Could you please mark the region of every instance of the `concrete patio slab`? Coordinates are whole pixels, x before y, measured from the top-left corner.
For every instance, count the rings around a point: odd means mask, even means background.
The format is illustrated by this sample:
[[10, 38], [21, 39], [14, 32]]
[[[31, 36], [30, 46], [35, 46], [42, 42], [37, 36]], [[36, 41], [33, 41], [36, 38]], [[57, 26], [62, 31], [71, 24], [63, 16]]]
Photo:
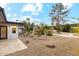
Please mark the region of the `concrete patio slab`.
[[6, 40], [0, 40], [0, 56], [9, 55], [7, 54], [13, 53], [17, 51], [18, 51], [28, 48], [18, 39], [8, 40], [4, 39]]

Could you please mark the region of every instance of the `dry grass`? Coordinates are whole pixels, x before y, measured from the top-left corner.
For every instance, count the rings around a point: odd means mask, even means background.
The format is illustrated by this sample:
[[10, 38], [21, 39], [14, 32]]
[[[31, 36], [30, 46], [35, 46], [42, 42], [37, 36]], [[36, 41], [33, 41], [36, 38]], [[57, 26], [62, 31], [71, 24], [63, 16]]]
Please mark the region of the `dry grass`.
[[[38, 37], [30, 37], [32, 38], [20, 36], [19, 38], [21, 39], [28, 48], [24, 50], [20, 51], [10, 54], [9, 53], [9, 57], [10, 55], [15, 56], [68, 56], [75, 55], [79, 55], [79, 39], [77, 38], [70, 38], [57, 36], [53, 36], [45, 37], [45, 36], [37, 38]], [[50, 48], [45, 46], [48, 45], [55, 45], [55, 48]], [[29, 40], [29, 43], [26, 43], [27, 40]]]

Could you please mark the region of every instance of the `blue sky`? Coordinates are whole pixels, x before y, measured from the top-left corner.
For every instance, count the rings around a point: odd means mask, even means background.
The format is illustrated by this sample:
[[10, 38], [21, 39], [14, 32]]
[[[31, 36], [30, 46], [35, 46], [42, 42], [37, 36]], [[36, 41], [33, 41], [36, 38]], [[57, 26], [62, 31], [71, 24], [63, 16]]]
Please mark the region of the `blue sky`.
[[[41, 22], [47, 24], [49, 24], [50, 26], [51, 22], [49, 15], [49, 12], [54, 4], [55, 3], [9, 3], [7, 4], [0, 4], [0, 6], [1, 6], [5, 9], [5, 13], [8, 21], [17, 21], [15, 20], [22, 21], [26, 19], [26, 18], [30, 18], [30, 21], [33, 22], [37, 23], [38, 24]], [[72, 9], [70, 11], [69, 17], [79, 17], [79, 12], [78, 14], [79, 10], [79, 4], [77, 3], [75, 4], [73, 3], [74, 4], [70, 3], [66, 4], [68, 3], [62, 5], [67, 6], [68, 6], [68, 9]], [[73, 22], [77, 22], [79, 21], [75, 20], [68, 18], [68, 20], [72, 20]]]

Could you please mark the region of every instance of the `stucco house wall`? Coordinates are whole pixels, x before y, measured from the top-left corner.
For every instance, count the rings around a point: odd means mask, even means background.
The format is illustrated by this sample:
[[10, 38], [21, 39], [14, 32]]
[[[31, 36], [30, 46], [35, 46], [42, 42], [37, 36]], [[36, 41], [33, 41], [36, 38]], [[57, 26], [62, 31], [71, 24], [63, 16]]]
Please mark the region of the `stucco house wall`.
[[[8, 23], [0, 23], [0, 26], [7, 26], [7, 39], [18, 39], [19, 34], [23, 33], [24, 26], [20, 24], [16, 24]], [[12, 28], [15, 27], [16, 27], [16, 33], [12, 33]]]
[[[7, 35], [8, 37], [6, 38], [11, 39], [18, 39], [18, 25], [17, 24], [15, 25], [11, 24], [7, 24], [7, 33], [8, 31]], [[12, 27], [15, 26], [16, 26], [16, 33], [12, 33]]]
[[19, 24], [18, 27], [18, 34], [20, 34], [24, 33], [24, 26]]

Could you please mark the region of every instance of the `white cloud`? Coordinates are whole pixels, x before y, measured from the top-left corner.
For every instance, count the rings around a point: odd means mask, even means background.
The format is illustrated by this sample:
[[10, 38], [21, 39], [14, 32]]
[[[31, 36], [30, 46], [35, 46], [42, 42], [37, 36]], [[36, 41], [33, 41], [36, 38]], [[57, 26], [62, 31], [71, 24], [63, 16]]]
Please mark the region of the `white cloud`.
[[8, 17], [6, 18], [12, 18], [7, 20], [14, 21], [14, 23], [17, 19], [19, 22], [19, 18], [17, 16], [19, 15], [15, 14], [8, 13], [6, 16]]
[[31, 16], [23, 16], [19, 18], [22, 20], [26, 20], [27, 18], [31, 18]]
[[45, 21], [47, 18], [48, 17], [44, 17]]
[[14, 18], [15, 17], [19, 16], [17, 14], [13, 14]]
[[31, 11], [32, 12], [33, 11], [34, 13], [35, 7], [34, 9], [34, 4], [28, 4], [24, 5], [21, 11]]
[[41, 3], [35, 3], [37, 4], [31, 3], [33, 4], [27, 4], [23, 6], [21, 12], [26, 11], [30, 12], [34, 15], [38, 15], [42, 10], [43, 6]]
[[1, 3], [40, 3], [38, 2], [43, 3], [59, 3], [63, 2], [72, 3], [78, 3], [79, 1], [79, 0], [0, 0]]
[[18, 18], [13, 18], [11, 21], [17, 22], [15, 21], [18, 20]]
[[38, 12], [32, 12], [33, 15], [38, 15], [40, 13]]
[[32, 17], [30, 16], [23, 16], [19, 18], [21, 19], [20, 20], [21, 22], [27, 19], [28, 18], [30, 18], [30, 21], [32, 21]]
[[9, 13], [5, 16], [9, 17], [13, 17], [14, 18], [18, 16], [17, 14], [11, 14]]
[[7, 3], [0, 3], [0, 5], [3, 9], [4, 8], [7, 6]]
[[7, 14], [7, 17], [10, 17], [11, 15], [12, 14]]
[[27, 19], [28, 18], [30, 18], [30, 22], [33, 23], [34, 22], [36, 24], [40, 24], [41, 20], [39, 19], [32, 18], [31, 16], [24, 16], [20, 17], [20, 20], [19, 21], [21, 22]]
[[18, 16], [17, 14], [11, 14], [9, 13], [5, 16], [10, 17], [12, 16], [14, 18]]
[[41, 3], [37, 3], [35, 4], [36, 6], [36, 10], [38, 11], [42, 11], [42, 9], [43, 5]]
[[69, 9], [73, 6], [73, 3], [62, 3], [63, 5]]
[[10, 11], [12, 9], [9, 7], [7, 7], [7, 11]]

